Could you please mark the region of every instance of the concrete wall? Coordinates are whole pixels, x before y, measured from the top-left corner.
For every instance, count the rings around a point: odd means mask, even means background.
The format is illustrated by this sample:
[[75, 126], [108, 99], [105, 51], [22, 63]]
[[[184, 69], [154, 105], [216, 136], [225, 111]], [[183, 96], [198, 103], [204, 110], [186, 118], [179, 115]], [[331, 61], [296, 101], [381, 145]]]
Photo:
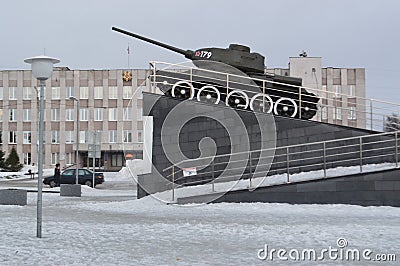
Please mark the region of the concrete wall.
[[[155, 172], [161, 173], [168, 180], [172, 178], [166, 176], [172, 173], [162, 171], [171, 165], [165, 154], [161, 141], [161, 127], [167, 115], [180, 101], [169, 97], [144, 93], [144, 115], [153, 116], [154, 126], [152, 163], [153, 161], [153, 174], [139, 176], [138, 199], [148, 194], [170, 189], [171, 185], [163, 178], [154, 176]], [[283, 146], [291, 145], [367, 135], [371, 133], [371, 131], [342, 126], [275, 116], [277, 155], [284, 153], [286, 149], [278, 149]], [[218, 148], [217, 154], [229, 154], [231, 150], [230, 140], [224, 127], [211, 119], [203, 117], [199, 117], [187, 122], [180, 132], [179, 144], [183, 153], [190, 158], [197, 158], [200, 154], [198, 146], [200, 140], [205, 137], [213, 138]], [[236, 110], [246, 127], [249, 136], [251, 150], [260, 149], [260, 129], [252, 112]], [[351, 142], [347, 141], [336, 142], [327, 147], [355, 144], [354, 147], [347, 148], [346, 152], [355, 152], [347, 157], [340, 156], [343, 159], [357, 158], [359, 148], [357, 139], [356, 139]], [[184, 177], [178, 175], [174, 177], [179, 180], [176, 184], [192, 182], [200, 184], [205, 180], [210, 178], [210, 174], [202, 176], [200, 171], [198, 176]], [[292, 162], [291, 167], [291, 173], [321, 169], [321, 166], [315, 167], [304, 167], [301, 162]], [[339, 159], [339, 156], [332, 156], [327, 161], [327, 167], [357, 165], [359, 161], [345, 161], [340, 164], [330, 163]], [[393, 156], [386, 157], [373, 158], [363, 163], [370, 163], [389, 162], [394, 160]], [[302, 156], [301, 152], [309, 150], [309, 146], [301, 146], [290, 152], [299, 152], [298, 155], [289, 158], [294, 161]], [[286, 160], [285, 156], [281, 157], [275, 156], [272, 170], [282, 166], [277, 163]], [[321, 163], [322, 151], [318, 151], [313, 154], [308, 154], [309, 157], [321, 157], [317, 163]], [[364, 150], [373, 148], [373, 144], [363, 143]], [[199, 103], [192, 101], [187, 103], [192, 106], [194, 111]], [[372, 142], [383, 139], [381, 136], [368, 140]], [[219, 106], [220, 110], [226, 110], [226, 106]], [[207, 109], [207, 105], [202, 104], [202, 110]], [[285, 169], [270, 173], [286, 172]], [[209, 167], [203, 171], [210, 171]], [[153, 102], [157, 103], [151, 108]], [[326, 155], [332, 155], [330, 151]]]
[[[400, 207], [400, 169], [395, 169], [369, 173], [365, 173], [316, 181], [311, 181], [267, 187], [261, 187], [251, 192], [247, 190], [230, 191], [213, 201], [214, 203], [219, 202], [264, 202], [279, 203], [302, 204], [351, 204], [365, 206], [393, 206]], [[206, 202], [211, 196], [205, 195], [178, 199], [178, 204]]]

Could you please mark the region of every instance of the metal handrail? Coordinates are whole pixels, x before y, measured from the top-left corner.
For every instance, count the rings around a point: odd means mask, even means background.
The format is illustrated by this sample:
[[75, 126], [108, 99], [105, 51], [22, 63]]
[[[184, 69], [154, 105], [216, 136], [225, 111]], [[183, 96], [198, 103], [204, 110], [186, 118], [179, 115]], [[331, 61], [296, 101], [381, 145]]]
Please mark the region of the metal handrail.
[[[346, 98], [369, 100], [373, 100], [357, 96], [353, 96], [345, 94], [341, 94], [340, 98], [335, 92], [324, 91], [324, 93], [329, 94], [334, 94], [332, 98], [319, 98], [327, 101], [332, 99], [336, 102], [353, 104], [353, 103], [342, 100], [344, 98], [341, 96], [350, 96]], [[339, 105], [337, 106], [333, 106], [326, 104], [318, 104], [322, 107], [327, 107], [332, 108], [350, 111], [352, 107], [356, 106], [343, 106]], [[296, 92], [285, 91], [286, 94], [299, 94], [300, 100], [299, 106], [301, 109], [301, 102], [306, 103], [315, 103], [305, 100], [301, 100], [301, 89], [300, 93]], [[370, 121], [372, 126], [374, 125], [373, 121], [383, 121], [378, 119], [371, 118], [369, 119], [365, 118], [366, 121]], [[374, 112], [373, 115], [377, 116], [381, 116], [381, 114], [384, 118], [388, 114]], [[375, 109], [385, 110], [395, 112], [394, 110], [387, 108], [381, 108], [375, 106]], [[357, 103], [357, 106], [358, 107], [369, 107], [369, 105], [364, 104], [360, 103]], [[354, 111], [360, 113], [369, 114], [372, 112], [362, 111], [358, 109]], [[284, 83], [275, 82], [271, 81], [263, 81], [263, 83], [269, 83], [284, 84]], [[297, 86], [299, 89], [304, 88], [312, 91], [317, 90], [307, 87], [303, 87]], [[277, 91], [279, 92], [283, 90], [271, 88], [267, 88], [271, 91]], [[248, 90], [240, 89], [245, 92], [255, 93], [256, 92]], [[379, 102], [390, 104], [394, 104], [384, 101]], [[294, 85], [286, 84], [288, 86], [296, 86]], [[180, 81], [183, 81], [183, 79], [176, 79]], [[318, 111], [318, 107], [317, 109], [310, 109], [313, 110]], [[201, 81], [197, 83], [202, 84]], [[338, 120], [344, 120], [342, 119], [335, 119]], [[348, 120], [354, 120], [349, 118]], [[285, 103], [281, 105], [286, 105]], [[301, 115], [301, 112], [298, 114]], [[163, 77], [162, 75], [159, 76]], [[251, 85], [246, 85], [249, 86]]]
[[[315, 93], [322, 101], [330, 102], [334, 101], [338, 106], [320, 103], [318, 106], [334, 109], [334, 113], [339, 108], [346, 111], [341, 118], [333, 117], [333, 121], [347, 120], [352, 121], [356, 119], [362, 122], [359, 123], [365, 123], [365, 128], [369, 127], [371, 130], [381, 126], [385, 123], [385, 118], [389, 116], [393, 113], [398, 113], [400, 109], [400, 104], [387, 101], [379, 100], [342, 93], [338, 93], [317, 88], [312, 88], [303, 86], [299, 86], [273, 81], [254, 78], [233, 74], [228, 74], [216, 71], [204, 69], [199, 70], [209, 73], [217, 74], [226, 77], [220, 79], [216, 77], [211, 78], [222, 83], [226, 82], [227, 90], [230, 84], [234, 83], [241, 84], [238, 82], [232, 81], [232, 77], [243, 79], [248, 79], [253, 81], [257, 81], [263, 84], [262, 91], [265, 94], [266, 83], [281, 85], [288, 87], [298, 88], [298, 92], [285, 91], [285, 93], [290, 94], [290, 93], [299, 94], [299, 107], [301, 108], [302, 104], [307, 102], [302, 95], [302, 89], [304, 89]], [[152, 62], [153, 74], [156, 77], [156, 72], [157, 64], [159, 64], [177, 67], [176, 69], [168, 69], [165, 71], [184, 71], [183, 69], [190, 70], [190, 81], [193, 81], [193, 76], [200, 77], [202, 75], [193, 75], [193, 67], [184, 66], [177, 64], [171, 64], [164, 62]], [[361, 114], [365, 116], [360, 118], [344, 118], [346, 114], [350, 117], [351, 107], [358, 107], [354, 111], [354, 116], [357, 117]], [[318, 119], [322, 121], [322, 111], [317, 108], [316, 111], [319, 112]], [[391, 105], [391, 108], [382, 108], [379, 104]], [[345, 100], [346, 99], [355, 99], [357, 103], [352, 103]], [[273, 88], [267, 88], [270, 90], [281, 91], [281, 90]], [[155, 77], [153, 80], [154, 84], [157, 84]], [[251, 91], [241, 89], [241, 90], [251, 92]], [[247, 86], [252, 86], [248, 84], [244, 84]], [[382, 113], [386, 111], [391, 113]], [[327, 116], [329, 122], [329, 113]], [[347, 106], [343, 106], [344, 102]], [[375, 118], [379, 116], [379, 120]], [[301, 111], [299, 114], [301, 118]], [[380, 123], [376, 123], [378, 120]], [[263, 101], [265, 101], [263, 96]]]
[[[304, 165], [309, 166], [323, 165], [324, 175], [326, 177], [327, 164], [330, 164], [360, 160], [360, 172], [362, 172], [363, 161], [373, 158], [385, 156], [394, 156], [396, 165], [398, 167], [398, 131], [388, 132], [330, 140], [283, 146], [281, 147], [240, 152], [200, 158], [183, 160], [164, 169], [163, 172], [172, 169], [172, 174], [167, 176], [178, 182], [181, 178], [175, 179], [176, 174], [182, 172], [181, 168], [175, 172], [175, 167], [190, 162], [196, 162], [197, 160], [212, 159], [212, 171], [206, 172], [202, 172], [201, 175], [212, 174], [213, 176], [217, 173], [225, 170], [215, 170], [215, 166], [226, 164], [227, 162], [216, 163], [215, 159], [243, 154], [247, 154], [249, 165], [249, 174], [252, 175], [252, 154], [257, 152], [287, 149], [283, 154], [274, 154], [274, 158], [286, 156], [286, 161], [273, 162], [272, 165], [285, 163], [286, 167], [275, 169], [271, 171], [287, 170], [287, 181], [290, 182], [290, 170], [299, 167], [290, 165], [300, 161], [315, 160], [319, 157], [308, 157], [299, 159], [289, 158], [301, 154], [305, 154], [309, 152], [323, 152], [323, 162], [319, 163], [315, 163]], [[298, 109], [301, 119], [301, 108], [302, 104], [312, 103], [317, 104], [318, 120], [322, 120], [323, 113], [321, 108], [325, 107], [330, 108], [345, 110], [345, 114], [342, 113], [342, 118], [336, 120], [341, 120], [346, 116], [346, 110], [349, 116], [348, 120], [351, 121], [350, 112], [352, 107], [357, 107], [354, 111], [357, 118], [362, 114], [361, 121], [365, 121], [365, 126], [369, 125], [372, 130], [375, 126], [377, 121], [385, 123], [387, 114], [379, 112], [389, 111], [394, 113], [399, 111], [400, 104], [379, 100], [370, 99], [362, 97], [301, 86], [292, 85], [279, 82], [246, 77], [252, 81], [258, 81], [263, 84], [261, 89], [265, 96], [266, 84], [270, 83], [289, 87], [298, 88], [298, 92], [285, 91], [286, 94], [294, 94], [299, 95]], [[219, 80], [221, 84], [225, 83], [227, 85], [214, 85], [218, 87], [226, 88], [227, 92], [236, 88], [231, 85], [244, 85], [249, 86], [249, 84], [239, 82], [233, 78], [247, 79], [243, 76], [204, 69], [200, 69], [202, 71], [219, 74], [226, 77], [223, 80], [216, 77], [206, 77], [207, 79]], [[386, 147], [366, 149], [364, 146], [373, 144], [378, 145], [393, 141], [393, 139], [367, 142], [369, 137], [387, 136], [394, 137], [395, 145], [395, 152], [382, 154], [371, 156], [363, 156], [366, 152], [373, 151], [385, 152], [391, 147]], [[317, 103], [306, 101], [302, 95], [302, 89], [315, 93], [322, 103]], [[327, 161], [328, 158], [333, 158], [338, 155], [347, 156], [351, 155], [359, 153], [359, 158], [342, 160]], [[313, 145], [322, 145], [323, 148], [312, 149], [300, 152], [290, 151], [299, 147], [311, 146]], [[355, 141], [359, 140], [359, 143], [346, 144], [333, 147], [329, 147], [331, 143], [342, 141]], [[161, 84], [156, 78], [163, 75], [157, 75], [156, 68], [156, 64], [161, 62], [154, 62], [153, 69], [153, 84]], [[202, 75], [194, 75], [193, 70], [195, 68], [190, 67], [190, 82]], [[341, 148], [355, 148], [359, 146], [359, 151], [353, 151], [341, 152]], [[258, 92], [256, 92], [240, 88], [243, 92], [250, 92], [249, 97]], [[391, 105], [390, 108], [378, 106], [381, 104]], [[268, 88], [269, 91], [281, 91], [280, 89]], [[390, 128], [390, 125], [384, 123], [384, 127]], [[356, 102], [349, 102], [348, 99], [354, 99]], [[263, 102], [265, 103], [265, 97], [261, 97]], [[182, 70], [182, 65], [176, 65]], [[327, 154], [327, 151], [332, 152], [334, 154]], [[366, 110], [359, 110], [360, 106]], [[263, 105], [263, 111], [265, 111], [265, 104]], [[200, 165], [206, 167], [211, 165]], [[180, 80], [178, 77], [173, 79]], [[229, 169], [233, 171], [238, 169]], [[214, 181], [213, 183], [213, 192], [214, 190]], [[237, 160], [240, 162], [245, 160]], [[393, 107], [396, 108], [394, 112]], [[255, 158], [259, 160], [262, 158]]]
[[[348, 98], [354, 98], [366, 100], [373, 100], [371, 101], [382, 103], [394, 105], [400, 108], [400, 104], [392, 102], [362, 97], [348, 94], [340, 93], [325, 91], [325, 90], [308, 87], [289, 84], [261, 79], [253, 78], [248, 77], [234, 74], [228, 74], [221, 72], [205, 69], [199, 69], [202, 71], [223, 75], [227, 75], [239, 78], [247, 78], [251, 80], [254, 80], [262, 82], [272, 83], [274, 84], [287, 86], [297, 88], [303, 88], [309, 90], [322, 92], [320, 93], [329, 93], [342, 96], [346, 96]], [[154, 65], [159, 64], [172, 65], [177, 66], [181, 68], [185, 67], [188, 69], [197, 69], [199, 68], [189, 67], [177, 64], [172, 64], [165, 62], [157, 61], [153, 61]], [[273, 76], [275, 74], [268, 73], [268, 74]], [[341, 97], [336, 97], [339, 98]]]
[[[233, 153], [219, 155], [203, 157], [199, 158], [183, 160], [173, 165], [178, 166], [186, 162], [196, 161], [197, 160], [212, 159], [235, 155], [244, 154], [251, 152], [254, 153], [258, 152], [274, 150], [279, 149], [292, 148], [304, 146], [316, 145], [325, 143], [326, 144], [336, 142], [351, 140], [382, 136], [397, 135], [396, 132], [386, 132], [382, 133], [379, 133], [367, 135], [352, 137], [342, 138], [338, 139], [321, 141], [298, 144], [284, 146], [280, 146], [275, 148], [259, 149], [250, 151], [246, 151]], [[163, 171], [164, 172], [172, 168], [172, 164], [171, 166], [164, 168]], [[329, 147], [331, 148], [326, 148], [326, 150], [339, 148], [337, 147]], [[341, 147], [345, 147], [349, 145], [344, 145], [346, 146], [339, 146]], [[352, 145], [358, 146], [359, 145], [351, 144]]]
[[[400, 131], [395, 132], [381, 133], [349, 138], [301, 144], [279, 147], [276, 149], [286, 149], [287, 153], [279, 155], [287, 157], [286, 161], [272, 162], [270, 166], [275, 165], [284, 164], [285, 166], [272, 169], [266, 173], [256, 173], [262, 177], [273, 172], [284, 174], [286, 172], [287, 178], [286, 183], [292, 182], [291, 181], [290, 177], [293, 170], [297, 170], [300, 167], [313, 167], [320, 166], [324, 174], [320, 178], [326, 178], [328, 169], [335, 168], [332, 166], [327, 168], [327, 162], [331, 165], [339, 165], [342, 163], [347, 163], [352, 162], [356, 165], [358, 161], [360, 167], [359, 172], [363, 171], [364, 162], [370, 159], [382, 157], [385, 158], [394, 156], [395, 166], [392, 168], [398, 168], [398, 134]], [[237, 174], [233, 173], [222, 178], [218, 177], [214, 178], [215, 174], [226, 171], [226, 169], [215, 170], [213, 165], [214, 163], [214, 159], [211, 164], [212, 166], [212, 171], [198, 173], [204, 176], [211, 175], [212, 178], [198, 180], [181, 184], [176, 184], [175, 182], [185, 177], [182, 177], [174, 180], [176, 164], [163, 170], [172, 169], [172, 186], [173, 200], [174, 198], [174, 190], [180, 187], [196, 184], [202, 184], [211, 181], [212, 183], [212, 191], [215, 192], [215, 182], [221, 182], [226, 179], [230, 181], [237, 181], [242, 178], [237, 178]], [[295, 159], [291, 159], [289, 158], [295, 154], [290, 152], [291, 147], [305, 146], [316, 143], [323, 144], [323, 156], [313, 156], [305, 158]], [[360, 146], [359, 151], [341, 152], [327, 155], [326, 152], [327, 148], [325, 144], [345, 140], [359, 140], [358, 144], [343, 145], [340, 147], [353, 147]], [[252, 187], [252, 177], [255, 178], [255, 177], [250, 164], [250, 168], [246, 167], [240, 167], [236, 169], [229, 169], [228, 171], [242, 170], [242, 174], [246, 174], [246, 169], [250, 170], [247, 173], [249, 177], [249, 187]], [[385, 144], [389, 142], [394, 142], [395, 146], [385, 147], [378, 147], [367, 149], [363, 149], [363, 146], [373, 144]], [[365, 142], [365, 139], [378, 136], [390, 136], [393, 138], [388, 140]], [[320, 162], [306, 163], [300, 166], [291, 164], [296, 162], [309, 160], [313, 161], [318, 158], [322, 160]], [[372, 155], [367, 156], [364, 154], [370, 151], [386, 152], [382, 154]], [[343, 159], [342, 156], [359, 153], [359, 157], [355, 156], [351, 158], [347, 158]], [[250, 162], [254, 159], [250, 155], [258, 151], [248, 151]], [[231, 154], [225, 154], [223, 155], [214, 156], [214, 158], [231, 156]], [[342, 158], [337, 160], [327, 161], [329, 157], [336, 158]], [[193, 161], [196, 159], [186, 160], [187, 161]], [[206, 158], [197, 158], [201, 160]], [[322, 151], [318, 149], [314, 151]], [[230, 179], [235, 178], [234, 180]]]

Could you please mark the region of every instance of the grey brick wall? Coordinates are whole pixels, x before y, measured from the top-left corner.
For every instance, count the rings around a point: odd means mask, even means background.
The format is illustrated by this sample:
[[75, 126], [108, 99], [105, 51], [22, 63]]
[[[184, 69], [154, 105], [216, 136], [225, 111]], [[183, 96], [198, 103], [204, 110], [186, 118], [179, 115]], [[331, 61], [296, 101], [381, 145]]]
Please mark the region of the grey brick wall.
[[[275, 122], [277, 134], [276, 146], [278, 147], [270, 174], [286, 172], [286, 170], [275, 170], [283, 165], [277, 163], [286, 161], [286, 156], [277, 156], [286, 153], [286, 149], [278, 149], [283, 146], [360, 136], [372, 133], [371, 131], [343, 126], [275, 116]], [[180, 133], [179, 143], [182, 151], [188, 158], [195, 158], [200, 155], [198, 144], [203, 137], [212, 137], [218, 147], [217, 154], [229, 154], [231, 149], [228, 133], [223, 126], [210, 118], [198, 117], [185, 124]], [[143, 102], [143, 114], [153, 116], [154, 120], [153, 143], [153, 160], [154, 169], [165, 176], [171, 173], [162, 171], [171, 165], [164, 153], [161, 143], [161, 126], [167, 115], [180, 101], [173, 98], [148, 93], [144, 93]], [[249, 134], [250, 146], [253, 151], [261, 148], [260, 130], [253, 112], [236, 110], [246, 127]], [[138, 198], [154, 192], [163, 191], [169, 188], [165, 181], [148, 174], [139, 176]], [[351, 159], [357, 158], [359, 149], [359, 139], [344, 141], [327, 144], [327, 149], [337, 146], [354, 144], [355, 146], [343, 149], [341, 151], [352, 153], [345, 156], [341, 155], [340, 159], [344, 160], [340, 166], [356, 165], [360, 162]], [[311, 148], [306, 146], [300, 146], [290, 152], [300, 152], [296, 155], [291, 155], [291, 173], [321, 169], [321, 165], [315, 166], [304, 166], [302, 161], [294, 161], [303, 157], [302, 153]], [[199, 175], [184, 178], [180, 175], [175, 176], [179, 183], [196, 182], [200, 184], [205, 180], [210, 178], [210, 175]], [[366, 159], [363, 163], [372, 163], [389, 162], [394, 160], [394, 156], [388, 156], [387, 158], [383, 157]], [[316, 157], [313, 162], [308, 160], [308, 164], [322, 162], [322, 151], [316, 151], [312, 154], [307, 153], [308, 157]], [[335, 163], [340, 156], [330, 156], [327, 160], [327, 167], [336, 167], [340, 164]], [[363, 149], [369, 149], [374, 147], [374, 141], [386, 139], [381, 137], [368, 139], [369, 143], [364, 143]], [[193, 106], [193, 111], [199, 103], [192, 100], [189, 104]], [[326, 155], [332, 155], [335, 151], [329, 150]], [[207, 172], [212, 169], [208, 167], [203, 171]], [[222, 111], [228, 107], [220, 106]], [[204, 104], [201, 109], [208, 108]], [[155, 106], [151, 104], [156, 101]], [[377, 151], [373, 153], [378, 155]]]

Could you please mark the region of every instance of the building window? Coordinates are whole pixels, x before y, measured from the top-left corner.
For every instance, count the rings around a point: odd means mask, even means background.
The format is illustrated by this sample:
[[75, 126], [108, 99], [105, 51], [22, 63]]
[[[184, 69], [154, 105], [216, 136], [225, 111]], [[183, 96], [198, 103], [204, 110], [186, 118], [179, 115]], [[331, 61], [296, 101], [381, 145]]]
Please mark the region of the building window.
[[89, 97], [89, 88], [87, 87], [80, 87], [80, 99], [88, 99]]
[[4, 88], [2, 87], [0, 87], [0, 100], [3, 100], [3, 96]]
[[143, 119], [143, 114], [142, 116], [143, 112], [143, 109], [142, 108], [138, 108], [137, 111], [137, 119], [138, 121], [142, 121]]
[[66, 121], [74, 121], [74, 111], [76, 110], [72, 109], [66, 109], [66, 114], [65, 112], [66, 116]]
[[132, 87], [130, 86], [123, 86], [123, 99], [131, 99], [132, 97]]
[[12, 144], [16, 144], [17, 142], [17, 132], [15, 131], [9, 131], [9, 143]]
[[24, 131], [23, 134], [23, 144], [31, 144], [31, 131]]
[[351, 120], [355, 120], [356, 118], [356, 107], [351, 107], [349, 108], [348, 119]]
[[354, 85], [350, 85], [349, 88], [349, 96], [350, 96], [354, 97], [355, 95], [355, 86]]
[[123, 158], [122, 154], [112, 154], [111, 157], [111, 166], [115, 167], [122, 166], [123, 166]]
[[117, 99], [118, 97], [118, 88], [115, 86], [111, 86], [113, 87], [109, 87], [109, 99]]
[[333, 115], [333, 119], [336, 120], [342, 120], [342, 108], [338, 107], [335, 107]]
[[124, 130], [123, 133], [123, 142], [126, 143], [131, 143], [132, 141], [132, 132], [129, 130]]
[[74, 131], [67, 131], [65, 132], [66, 134], [65, 136], [66, 142], [67, 143], [69, 144], [74, 143]]
[[2, 131], [0, 131], [0, 144], [2, 144], [3, 143], [2, 138]]
[[143, 99], [143, 86], [139, 86], [136, 91], [137, 95], [138, 100], [139, 99]]
[[58, 163], [59, 163], [59, 153], [52, 153], [51, 156], [51, 164], [54, 165]]
[[3, 109], [0, 109], [0, 121], [3, 121]]
[[15, 87], [10, 87], [9, 90], [9, 100], [17, 100], [17, 88]]
[[16, 121], [17, 117], [17, 109], [9, 109], [9, 121]]
[[80, 131], [79, 142], [82, 143], [88, 143], [88, 131]]
[[335, 97], [341, 97], [342, 95], [342, 89], [341, 85], [334, 85], [335, 91]]
[[322, 120], [326, 120], [328, 117], [328, 110], [327, 106], [322, 106], [321, 111], [321, 118]]
[[72, 165], [72, 153], [66, 153], [65, 156], [65, 164], [68, 165]]
[[103, 99], [103, 87], [94, 87], [94, 98], [97, 99]]
[[127, 108], [124, 108], [123, 119], [125, 121], [132, 121], [132, 112], [133, 108], [129, 107], [125, 107]]
[[23, 87], [23, 99], [26, 100], [31, 100], [32, 90], [32, 88], [30, 87]]
[[138, 130], [137, 132], [138, 136], [138, 142], [141, 143], [143, 142], [143, 131], [142, 130]]
[[328, 92], [327, 85], [322, 85], [322, 97], [323, 99], [327, 99], [328, 97]]
[[31, 109], [23, 109], [23, 121], [31, 121]]
[[75, 96], [74, 89], [74, 87], [66, 87], [66, 97], [68, 98], [72, 96]]
[[59, 144], [60, 140], [60, 131], [52, 131], [52, 144]]
[[60, 109], [51, 109], [51, 121], [60, 121]]
[[31, 153], [23, 153], [23, 164], [26, 165], [30, 165], [31, 163]]
[[52, 99], [56, 99], [54, 100], [60, 99], [60, 87], [52, 87]]
[[105, 109], [101, 108], [95, 108], [94, 113], [94, 120], [97, 121], [103, 121], [103, 110]]
[[117, 143], [117, 131], [115, 130], [110, 130], [109, 133], [109, 143]]
[[117, 108], [109, 108], [109, 121], [117, 121]]
[[88, 110], [87, 108], [84, 108], [80, 109], [80, 121], [88, 121]]

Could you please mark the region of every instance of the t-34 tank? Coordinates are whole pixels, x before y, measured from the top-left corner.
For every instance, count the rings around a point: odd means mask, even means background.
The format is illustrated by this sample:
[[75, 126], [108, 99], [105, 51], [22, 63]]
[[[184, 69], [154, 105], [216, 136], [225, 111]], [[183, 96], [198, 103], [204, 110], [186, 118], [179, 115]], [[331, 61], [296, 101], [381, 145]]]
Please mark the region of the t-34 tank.
[[[193, 99], [218, 102], [215, 99], [226, 102], [226, 104], [234, 107], [268, 112], [283, 116], [294, 117], [304, 119], [311, 119], [317, 113], [317, 103], [319, 99], [316, 95], [302, 88], [302, 80], [297, 78], [266, 73], [264, 62], [266, 58], [258, 53], [250, 52], [250, 48], [246, 46], [237, 44], [230, 44], [228, 48], [202, 48], [194, 51], [190, 50], [185, 50], [147, 38], [119, 28], [112, 27], [113, 30], [132, 37], [154, 44], [183, 55], [194, 63], [199, 68], [215, 70], [212, 64], [207, 65], [207, 62], [219, 62], [233, 67], [243, 72], [252, 79], [252, 83], [257, 85], [255, 86], [247, 85], [237, 86], [233, 90], [230, 85], [228, 92], [226, 88], [226, 83], [215, 82], [215, 79], [194, 80], [192, 79], [190, 84], [186, 81], [181, 80], [188, 80], [188, 73], [176, 73], [169, 83], [174, 86], [160, 86], [165, 94], [184, 99]], [[171, 75], [160, 70], [156, 73], [164, 76]]]

